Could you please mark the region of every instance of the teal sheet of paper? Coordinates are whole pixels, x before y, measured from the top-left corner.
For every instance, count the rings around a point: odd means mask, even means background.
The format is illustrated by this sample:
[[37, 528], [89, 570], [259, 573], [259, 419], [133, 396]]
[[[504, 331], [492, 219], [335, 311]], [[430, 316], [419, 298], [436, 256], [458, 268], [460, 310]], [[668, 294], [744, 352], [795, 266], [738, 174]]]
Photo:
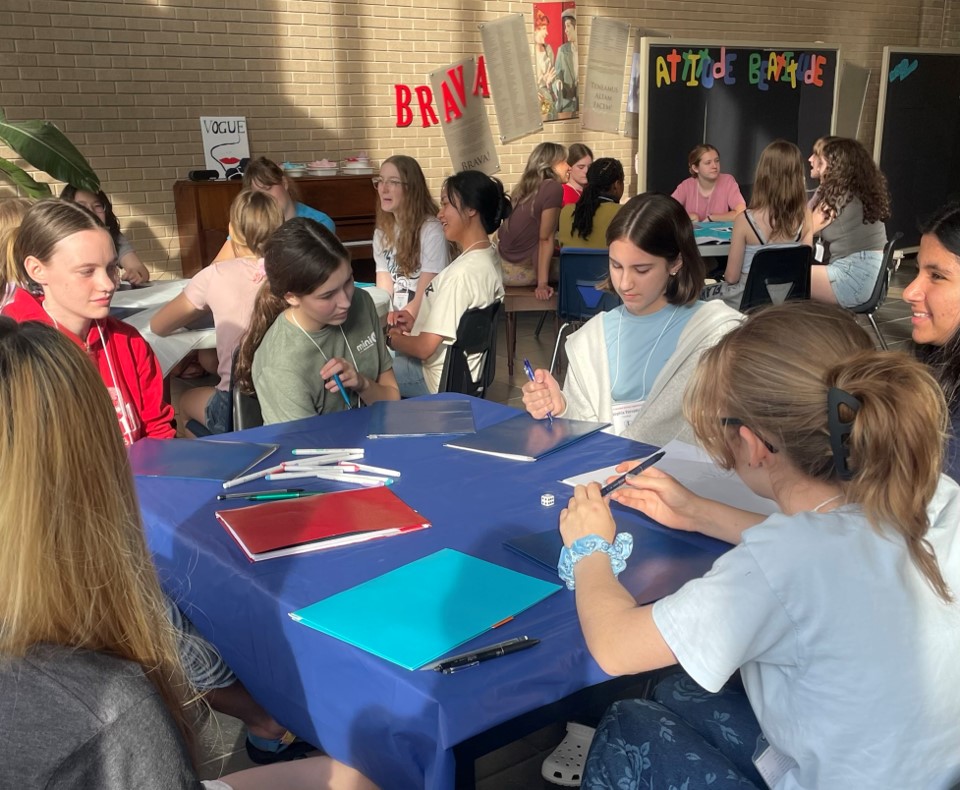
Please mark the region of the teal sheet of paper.
[[356, 646], [410, 670], [414, 670], [440, 657], [506, 619], [516, 615], [560, 589], [560, 585], [546, 582], [450, 549], [443, 549], [350, 589], [289, 614], [294, 620]]

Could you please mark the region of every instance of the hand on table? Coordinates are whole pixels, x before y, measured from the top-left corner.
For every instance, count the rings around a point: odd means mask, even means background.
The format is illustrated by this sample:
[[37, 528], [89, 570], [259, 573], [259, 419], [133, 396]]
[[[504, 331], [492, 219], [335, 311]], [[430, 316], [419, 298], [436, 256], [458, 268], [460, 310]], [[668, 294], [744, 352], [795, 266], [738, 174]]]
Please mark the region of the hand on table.
[[689, 213], [688, 215], [690, 219], [694, 222], [700, 222], [701, 220], [698, 214], [694, 213]]
[[559, 523], [562, 538], [565, 546], [570, 547], [577, 539], [590, 535], [597, 535], [612, 544], [616, 536], [616, 526], [607, 502], [600, 492], [600, 486], [594, 482], [586, 486], [576, 486], [574, 493], [567, 506], [560, 514]]
[[562, 413], [565, 409], [565, 402], [558, 383], [548, 371], [543, 369], [537, 369], [534, 373], [534, 381], [529, 381], [522, 386], [524, 407], [536, 419], [545, 419], [548, 412], [555, 416]]
[[345, 358], [333, 357], [322, 367], [320, 373], [325, 382], [324, 386], [327, 391], [336, 392], [338, 388], [333, 376], [338, 374], [345, 389], [360, 392], [367, 386], [367, 381]]
[[[700, 521], [697, 512], [697, 506], [702, 500], [669, 475], [655, 468], [649, 468], [641, 473], [627, 478], [625, 485], [610, 494], [611, 499], [641, 512], [661, 524], [675, 529], [687, 531], [699, 531]], [[638, 460], [633, 460], [619, 464], [616, 470], [620, 473], [627, 472], [638, 464]], [[610, 481], [616, 478], [611, 476]]]

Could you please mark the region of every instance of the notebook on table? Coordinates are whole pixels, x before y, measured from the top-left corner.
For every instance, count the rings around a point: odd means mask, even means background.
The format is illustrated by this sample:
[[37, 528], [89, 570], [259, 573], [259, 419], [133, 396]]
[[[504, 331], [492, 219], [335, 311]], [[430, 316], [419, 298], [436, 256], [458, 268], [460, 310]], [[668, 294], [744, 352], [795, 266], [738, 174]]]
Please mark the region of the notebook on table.
[[128, 448], [128, 458], [135, 475], [153, 477], [171, 477], [225, 481], [240, 476], [275, 452], [280, 445], [275, 444], [199, 439], [164, 439], [142, 438]]
[[430, 526], [429, 522], [386, 487], [376, 487], [270, 502], [238, 508], [216, 511], [216, 517], [251, 562], [329, 549], [420, 530]]
[[445, 446], [504, 458], [532, 462], [574, 444], [606, 427], [609, 423], [602, 423], [556, 418], [552, 421], [536, 419], [525, 413], [480, 430], [471, 436], [446, 442]]
[[368, 430], [368, 438], [410, 437], [476, 433], [472, 406], [468, 400], [445, 400], [416, 400], [382, 401], [375, 402], [370, 408], [370, 422]]
[[411, 670], [421, 667], [511, 617], [517, 615], [560, 589], [559, 585], [531, 577], [451, 549], [444, 549], [289, 614], [294, 620]]

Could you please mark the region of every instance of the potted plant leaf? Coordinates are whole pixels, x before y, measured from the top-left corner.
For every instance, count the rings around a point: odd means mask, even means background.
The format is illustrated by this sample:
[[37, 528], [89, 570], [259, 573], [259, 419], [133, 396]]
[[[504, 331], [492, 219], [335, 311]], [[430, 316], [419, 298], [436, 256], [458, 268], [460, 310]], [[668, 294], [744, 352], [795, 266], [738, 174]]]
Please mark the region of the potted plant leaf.
[[[58, 180], [96, 194], [100, 189], [100, 180], [85, 158], [58, 128], [48, 121], [9, 121], [0, 109], [0, 140], [31, 165]], [[37, 181], [23, 169], [10, 161], [0, 157], [0, 173], [15, 185], [26, 197], [37, 198], [49, 197], [53, 194], [48, 184]]]

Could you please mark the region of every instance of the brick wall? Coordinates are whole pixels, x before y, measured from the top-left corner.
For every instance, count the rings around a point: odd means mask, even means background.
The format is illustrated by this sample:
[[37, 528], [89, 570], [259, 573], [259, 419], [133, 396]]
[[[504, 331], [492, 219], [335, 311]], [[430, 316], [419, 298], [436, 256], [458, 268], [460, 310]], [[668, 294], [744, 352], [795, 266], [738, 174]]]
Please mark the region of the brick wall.
[[[179, 254], [172, 198], [172, 182], [203, 164], [199, 115], [246, 115], [252, 152], [281, 160], [339, 159], [364, 149], [377, 161], [393, 153], [409, 153], [421, 162], [435, 191], [451, 167], [439, 128], [395, 127], [393, 83], [426, 84], [428, 71], [482, 50], [477, 25], [509, 13], [530, 13], [529, 3], [487, 0], [102, 0], [0, 0], [0, 103], [10, 119], [45, 119], [55, 122], [92, 162], [141, 258], [156, 272], [179, 274]], [[746, 0], [726, 4], [696, 0], [582, 0], [577, 8], [582, 69], [590, 44], [590, 21], [595, 15], [625, 19], [646, 30], [680, 38], [786, 42], [822, 41], [841, 45], [844, 60], [879, 70], [883, 46], [960, 46], [960, 4], [952, 0], [893, 0], [878, 5], [866, 0], [818, 0], [780, 4]], [[618, 135], [580, 131], [578, 120], [547, 124], [544, 132], [500, 147], [501, 175], [508, 187], [515, 181], [531, 148], [540, 140], [586, 141], [598, 155], [617, 156], [630, 170], [636, 143]], [[871, 80], [861, 138], [869, 144], [874, 136], [878, 79]], [[12, 192], [0, 181], [0, 196]]]

